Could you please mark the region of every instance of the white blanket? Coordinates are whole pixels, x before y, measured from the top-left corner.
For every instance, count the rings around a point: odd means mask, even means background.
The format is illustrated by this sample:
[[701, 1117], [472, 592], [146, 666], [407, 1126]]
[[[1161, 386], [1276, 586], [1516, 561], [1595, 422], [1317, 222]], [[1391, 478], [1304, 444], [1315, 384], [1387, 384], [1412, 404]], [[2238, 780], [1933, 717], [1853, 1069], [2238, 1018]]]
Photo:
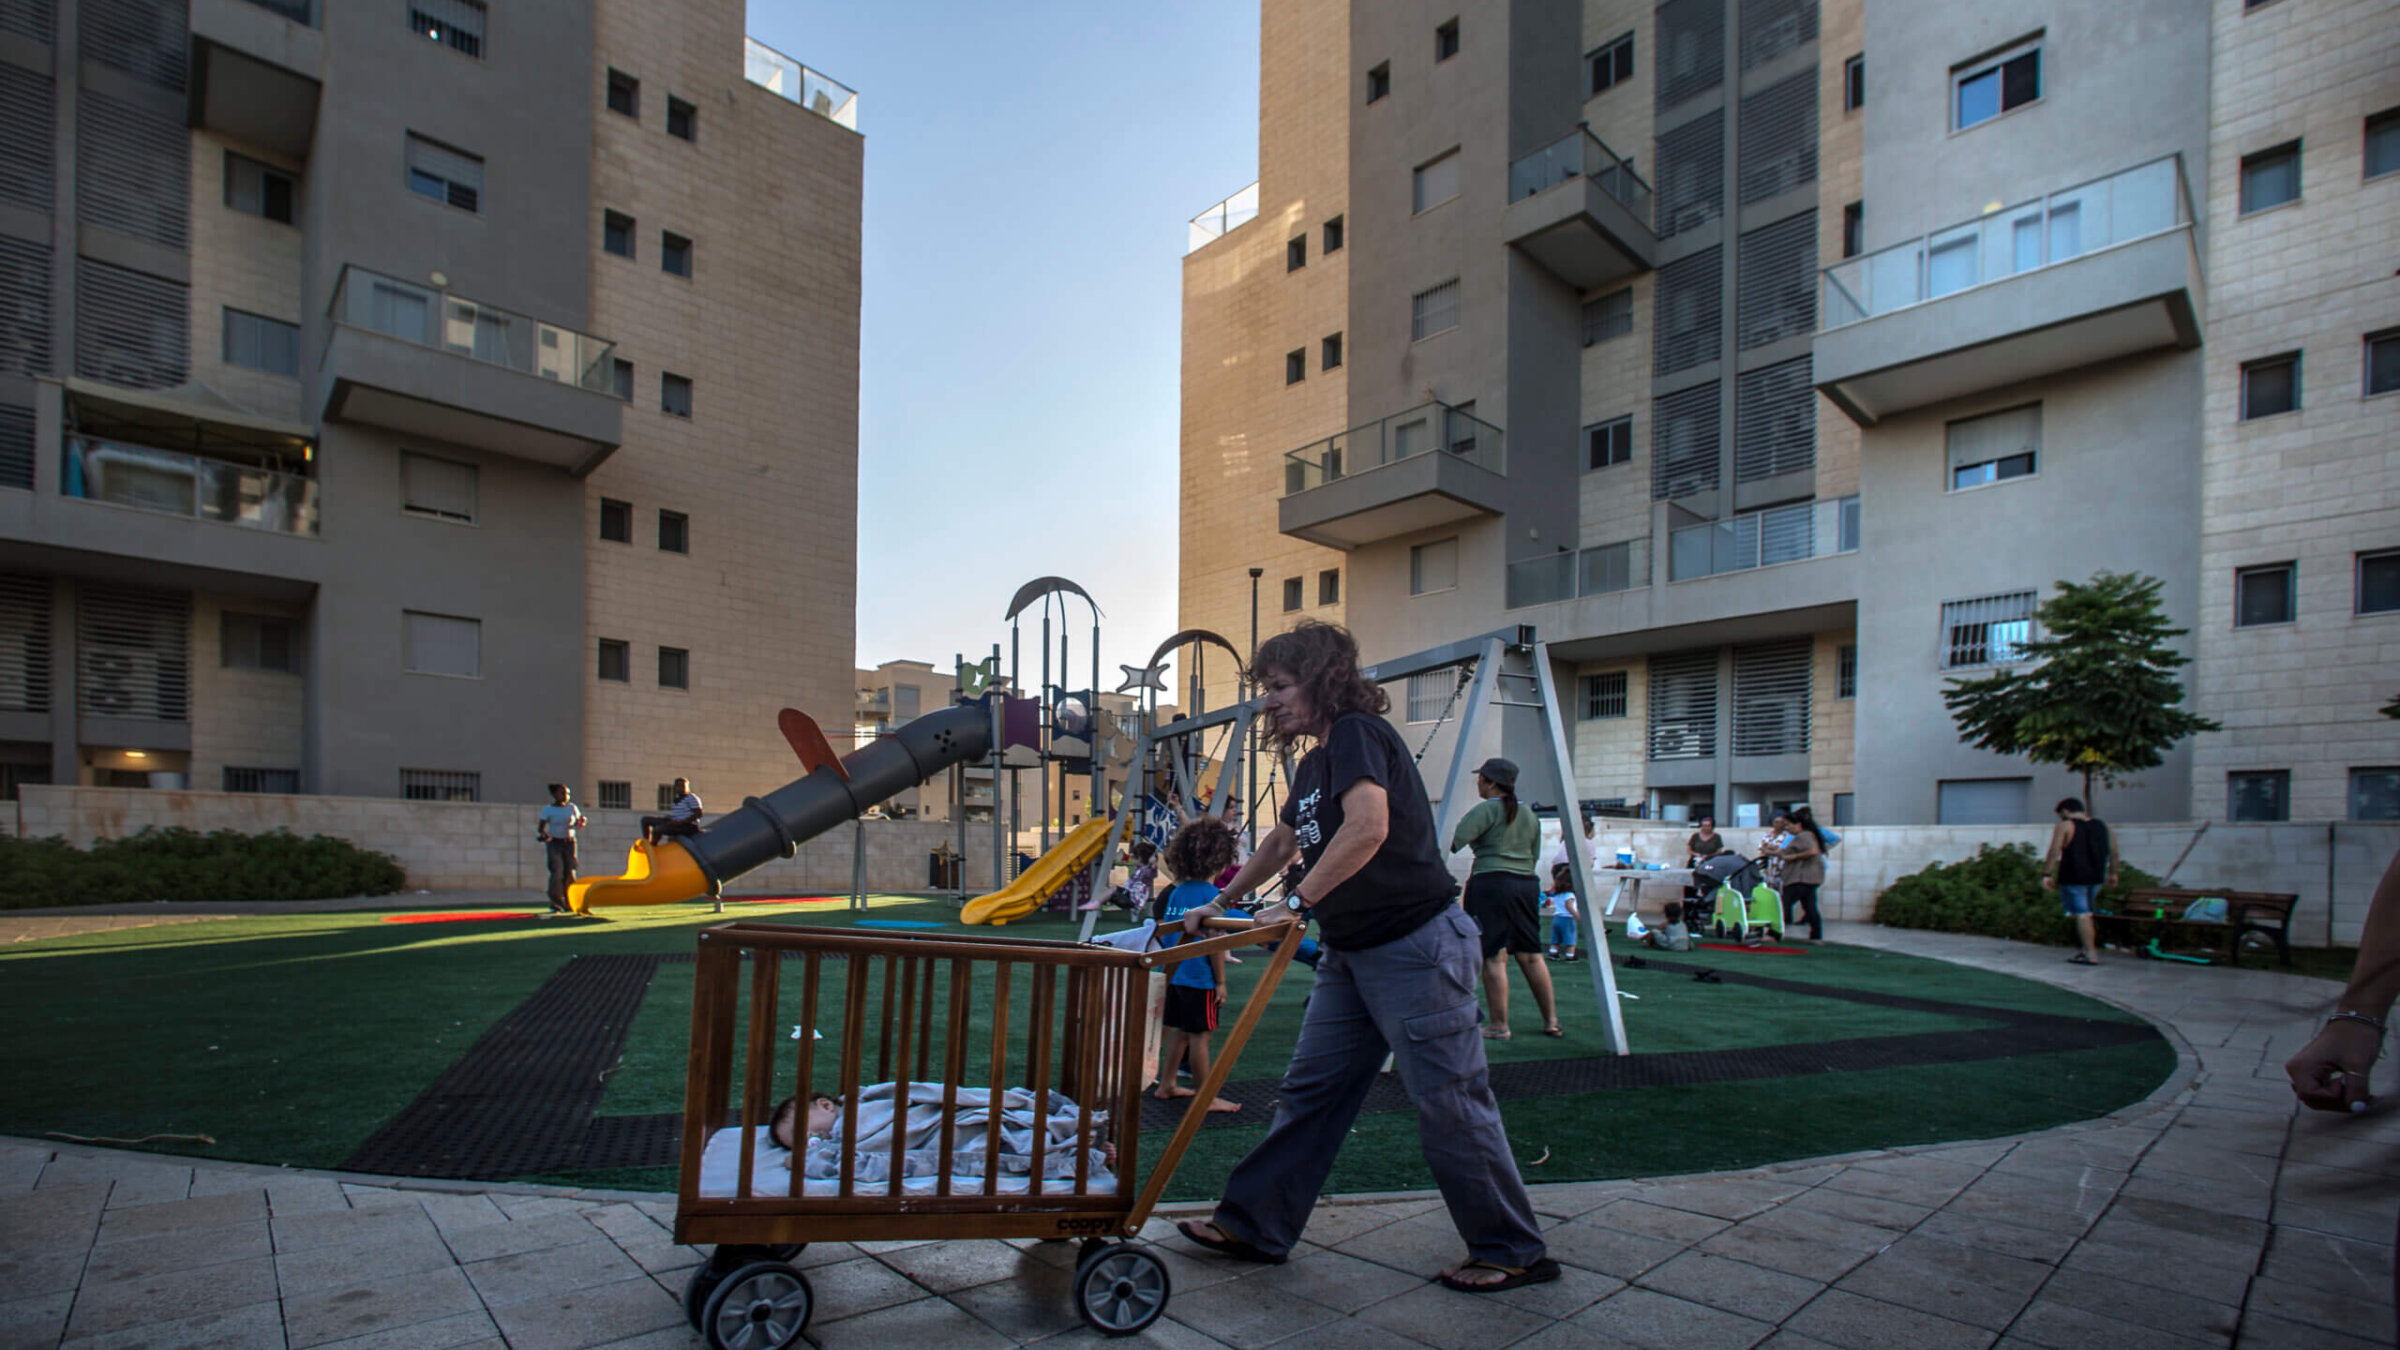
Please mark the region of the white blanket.
[[[906, 1111], [902, 1194], [933, 1195], [937, 1190], [942, 1134], [946, 1123], [952, 1132], [951, 1187], [953, 1194], [981, 1193], [986, 1173], [990, 1093], [987, 1088], [958, 1088], [955, 1117], [945, 1121], [943, 1084], [912, 1084]], [[1071, 1192], [1076, 1169], [1076, 1139], [1080, 1116], [1076, 1104], [1058, 1092], [1048, 1094], [1048, 1117], [1037, 1116], [1032, 1091], [1017, 1087], [1002, 1094], [999, 1166], [1001, 1194], [1026, 1195], [1032, 1166], [1033, 1130], [1044, 1126], [1044, 1192]], [[853, 1193], [889, 1194], [894, 1118], [893, 1083], [861, 1087], [858, 1105], [858, 1143], [852, 1158]], [[720, 1199], [738, 1195], [741, 1130], [717, 1130], [703, 1153], [701, 1196]], [[832, 1137], [808, 1139], [803, 1155], [804, 1195], [838, 1195], [843, 1148], [839, 1116]], [[766, 1126], [758, 1127], [751, 1197], [790, 1195], [791, 1154], [772, 1143]], [[1088, 1191], [1113, 1194], [1117, 1185], [1096, 1143], [1108, 1120], [1105, 1112], [1093, 1112], [1090, 1125], [1094, 1146], [1088, 1149]]]

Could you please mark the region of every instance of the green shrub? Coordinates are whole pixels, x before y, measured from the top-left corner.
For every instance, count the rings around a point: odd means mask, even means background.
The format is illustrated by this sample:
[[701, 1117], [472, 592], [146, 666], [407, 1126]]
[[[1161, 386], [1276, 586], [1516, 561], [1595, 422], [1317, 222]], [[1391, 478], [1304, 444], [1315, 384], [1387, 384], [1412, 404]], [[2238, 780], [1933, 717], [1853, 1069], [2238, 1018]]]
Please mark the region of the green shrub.
[[[2061, 946], [2075, 944], [2074, 922], [2062, 915], [2056, 893], [2041, 889], [2042, 863], [2031, 845], [1983, 846], [1973, 858], [1953, 863], [1936, 863], [1897, 880], [1876, 899], [1875, 920], [1882, 925], [1992, 936]], [[2119, 910], [2128, 888], [2158, 885], [2155, 877], [2131, 865], [2122, 865], [2119, 885], [2102, 890], [2095, 908]]]
[[147, 828], [125, 838], [95, 840], [89, 851], [77, 849], [62, 838], [23, 839], [0, 837], [0, 908], [178, 901], [196, 902], [304, 900], [393, 893], [404, 885], [404, 871], [394, 859], [330, 836], [299, 837], [283, 829], [251, 836], [229, 829], [204, 834], [183, 827]]

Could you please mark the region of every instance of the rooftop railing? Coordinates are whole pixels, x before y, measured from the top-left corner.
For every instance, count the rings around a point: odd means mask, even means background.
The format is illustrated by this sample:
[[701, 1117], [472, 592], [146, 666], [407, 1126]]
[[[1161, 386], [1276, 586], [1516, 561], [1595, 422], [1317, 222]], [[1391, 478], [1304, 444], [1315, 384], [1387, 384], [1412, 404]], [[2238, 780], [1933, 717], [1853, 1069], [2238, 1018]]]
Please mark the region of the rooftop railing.
[[276, 533], [315, 537], [319, 532], [318, 483], [304, 476], [181, 452], [79, 435], [66, 441], [61, 481], [61, 495]]
[[441, 289], [401, 280], [346, 264], [336, 287], [330, 312], [335, 322], [599, 392], [613, 393], [613, 342], [462, 297]]
[[1823, 271], [1822, 329], [1832, 329], [2185, 226], [2194, 219], [2179, 156], [2171, 155], [2011, 206], [1990, 209], [1975, 218], [1840, 263]]
[[748, 81], [852, 131], [858, 130], [858, 92], [755, 39], [745, 37], [745, 74]]
[[1435, 401], [1367, 423], [1286, 453], [1286, 497], [1437, 449], [1497, 474], [1506, 473], [1502, 429], [1452, 406]]
[[1620, 156], [1583, 125], [1558, 140], [1512, 162], [1509, 175], [1509, 200], [1513, 203], [1575, 178], [1587, 178], [1635, 216], [1647, 228], [1653, 226], [1653, 190], [1633, 169], [1629, 161]]
[[1683, 527], [1670, 531], [1669, 581], [1682, 581], [1856, 551], [1860, 542], [1861, 514], [1858, 496], [1833, 500], [1803, 503], [1738, 514], [1730, 519]]
[[1259, 213], [1259, 184], [1255, 181], [1190, 219], [1186, 253], [1197, 249], [1256, 217]]

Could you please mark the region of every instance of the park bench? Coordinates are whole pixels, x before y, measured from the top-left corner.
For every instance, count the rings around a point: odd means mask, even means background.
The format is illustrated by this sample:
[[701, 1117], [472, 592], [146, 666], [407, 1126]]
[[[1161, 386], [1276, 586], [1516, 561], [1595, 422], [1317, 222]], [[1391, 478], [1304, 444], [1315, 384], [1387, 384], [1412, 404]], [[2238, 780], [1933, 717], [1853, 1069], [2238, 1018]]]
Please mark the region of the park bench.
[[[2129, 889], [2120, 911], [2094, 913], [2099, 922], [2122, 922], [2130, 928], [2150, 924], [2150, 936], [2162, 936], [2170, 927], [2223, 934], [2226, 963], [2237, 965], [2243, 937], [2254, 931], [2273, 938], [2281, 964], [2290, 967], [2289, 927], [2298, 899], [2296, 894], [2165, 887]], [[2223, 923], [2182, 918], [2193, 901], [2210, 898], [2222, 899], [2228, 915]]]

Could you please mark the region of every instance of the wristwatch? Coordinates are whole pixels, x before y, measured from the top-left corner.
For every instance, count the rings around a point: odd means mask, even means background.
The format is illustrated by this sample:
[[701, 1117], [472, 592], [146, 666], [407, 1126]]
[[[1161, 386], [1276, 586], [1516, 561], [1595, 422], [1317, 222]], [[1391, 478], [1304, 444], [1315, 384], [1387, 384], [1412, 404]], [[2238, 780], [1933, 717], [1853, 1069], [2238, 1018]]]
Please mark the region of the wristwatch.
[[1296, 914], [1305, 916], [1313, 907], [1309, 902], [1304, 902], [1295, 889], [1287, 894], [1282, 902], [1283, 906]]

